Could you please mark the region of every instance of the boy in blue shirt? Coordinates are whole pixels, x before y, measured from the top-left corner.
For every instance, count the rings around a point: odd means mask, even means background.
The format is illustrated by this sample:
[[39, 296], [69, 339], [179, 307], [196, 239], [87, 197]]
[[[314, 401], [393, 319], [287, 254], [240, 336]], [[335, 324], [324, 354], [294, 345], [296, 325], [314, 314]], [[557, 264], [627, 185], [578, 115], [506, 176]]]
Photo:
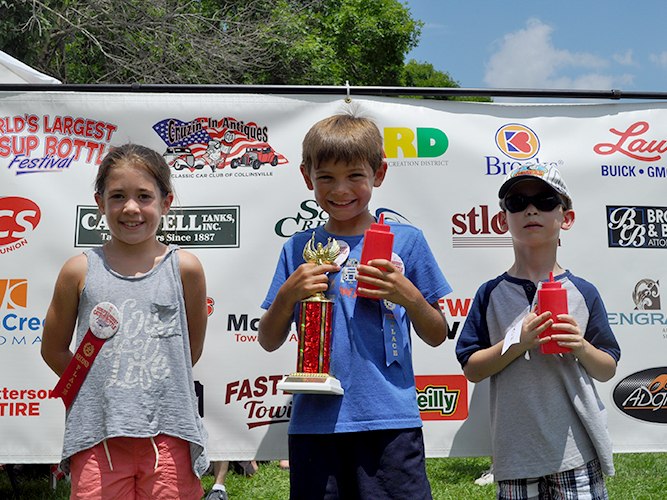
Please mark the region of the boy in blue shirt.
[[[499, 192], [501, 211], [500, 222], [511, 233], [515, 257], [514, 264], [506, 273], [482, 285], [478, 291], [457, 344], [456, 353], [467, 378], [474, 383], [490, 377], [490, 402], [494, 476], [498, 484], [498, 499], [529, 499], [583, 498], [595, 500], [608, 498], [603, 476], [614, 474], [611, 440], [608, 433], [606, 412], [592, 380], [607, 381], [613, 377], [620, 357], [620, 349], [608, 323], [607, 316], [601, 297], [593, 285], [563, 269], [556, 260], [560, 230], [570, 230], [575, 219], [571, 198], [558, 170], [549, 166], [529, 164], [512, 171], [506, 178]], [[550, 312], [536, 315], [537, 290], [549, 277], [550, 271], [567, 291], [569, 315], [558, 315], [556, 324]], [[551, 340], [572, 350], [565, 354], [542, 354], [539, 346]], [[538, 336], [551, 326], [557, 333], [542, 339]]]
[[[420, 230], [406, 224], [391, 224], [394, 240], [392, 261], [377, 259], [364, 266], [359, 264], [364, 234], [375, 220], [368, 209], [373, 187], [381, 186], [387, 171], [379, 130], [369, 119], [348, 115], [337, 115], [321, 121], [313, 126], [304, 139], [301, 170], [304, 180], [319, 204], [330, 215], [327, 224], [315, 230], [315, 244], [335, 238], [341, 247], [340, 263], [318, 265], [303, 262], [303, 249], [312, 236], [312, 231], [296, 234], [284, 245], [270, 289], [262, 307], [267, 309], [259, 323], [259, 341], [266, 350], [272, 351], [284, 344], [300, 301], [320, 291], [334, 295], [334, 306], [330, 373], [340, 380], [345, 395], [295, 394], [289, 429], [290, 496], [291, 500], [308, 499], [432, 499], [430, 486], [426, 476], [424, 448], [411, 357], [410, 324], [426, 344], [437, 346], [447, 338], [447, 323], [437, 301], [451, 291]], [[398, 341], [399, 361], [392, 359], [385, 350], [384, 318], [391, 313], [398, 319], [400, 332]], [[362, 284], [377, 285], [377, 290], [359, 288], [367, 295], [378, 298], [356, 297], [357, 280]]]

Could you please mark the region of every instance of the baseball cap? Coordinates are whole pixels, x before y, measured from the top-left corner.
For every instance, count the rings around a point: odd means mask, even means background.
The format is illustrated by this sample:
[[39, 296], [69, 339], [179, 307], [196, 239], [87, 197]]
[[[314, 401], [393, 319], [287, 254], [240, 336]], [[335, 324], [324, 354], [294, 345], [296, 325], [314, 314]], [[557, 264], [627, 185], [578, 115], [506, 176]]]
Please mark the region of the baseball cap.
[[513, 185], [523, 180], [533, 179], [538, 179], [544, 182], [556, 192], [566, 198], [569, 210], [572, 206], [572, 199], [559, 171], [557, 168], [537, 163], [527, 163], [507, 174], [499, 191], [499, 198], [502, 200]]

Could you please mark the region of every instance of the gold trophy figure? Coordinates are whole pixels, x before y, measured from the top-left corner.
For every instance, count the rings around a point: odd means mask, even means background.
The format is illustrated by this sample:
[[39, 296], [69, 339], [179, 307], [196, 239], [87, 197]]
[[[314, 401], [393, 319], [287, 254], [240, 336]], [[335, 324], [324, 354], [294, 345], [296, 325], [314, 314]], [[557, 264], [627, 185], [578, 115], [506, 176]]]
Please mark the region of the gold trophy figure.
[[[277, 388], [289, 393], [302, 393], [342, 395], [343, 391], [339, 380], [329, 374], [332, 324], [333, 300], [325, 296], [324, 292], [318, 292], [310, 297], [301, 301], [299, 306], [297, 371], [278, 383]], [[329, 238], [325, 247], [319, 242], [315, 247], [315, 232], [312, 237], [304, 247], [303, 256], [306, 262], [318, 265], [333, 263], [340, 252], [340, 248], [335, 239]]]

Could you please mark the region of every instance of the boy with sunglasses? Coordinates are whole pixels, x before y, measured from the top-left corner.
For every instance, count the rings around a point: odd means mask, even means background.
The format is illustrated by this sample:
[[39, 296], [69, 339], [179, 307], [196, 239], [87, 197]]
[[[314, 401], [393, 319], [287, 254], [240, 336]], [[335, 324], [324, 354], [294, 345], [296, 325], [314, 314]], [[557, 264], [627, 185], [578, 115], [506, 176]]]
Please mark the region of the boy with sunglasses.
[[[609, 325], [602, 299], [594, 286], [561, 267], [556, 259], [560, 230], [570, 230], [575, 218], [570, 195], [559, 171], [554, 167], [531, 163], [512, 171], [505, 179], [499, 193], [501, 212], [500, 223], [512, 236], [515, 261], [508, 271], [480, 287], [457, 344], [456, 353], [467, 379], [476, 384], [490, 376], [490, 404], [494, 477], [498, 484], [498, 500], [519, 499], [585, 498], [593, 500], [608, 498], [603, 475], [614, 475], [611, 441], [607, 428], [606, 411], [598, 396], [593, 379], [603, 382], [613, 378], [621, 351]], [[550, 312], [536, 315], [537, 291], [551, 272], [567, 291], [569, 314], [552, 318]], [[565, 354], [542, 354], [539, 345], [551, 341], [572, 350]], [[539, 335], [551, 326], [557, 333], [541, 339]]]

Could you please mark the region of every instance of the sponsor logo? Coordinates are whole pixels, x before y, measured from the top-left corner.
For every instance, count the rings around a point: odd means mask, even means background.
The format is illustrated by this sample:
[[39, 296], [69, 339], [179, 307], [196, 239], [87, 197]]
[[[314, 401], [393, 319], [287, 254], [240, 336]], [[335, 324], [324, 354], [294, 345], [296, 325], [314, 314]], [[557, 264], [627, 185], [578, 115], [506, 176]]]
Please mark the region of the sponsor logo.
[[462, 375], [431, 375], [427, 376], [415, 376], [415, 380], [417, 392], [417, 401], [422, 420], [426, 421], [439, 420], [465, 420], [468, 416], [467, 379]]
[[645, 278], [639, 280], [632, 289], [631, 295], [634, 306], [633, 311], [621, 312], [607, 312], [609, 324], [613, 326], [661, 327], [662, 338], [667, 340], [667, 317], [661, 311], [660, 290], [659, 280]]
[[65, 116], [35, 115], [25, 115], [0, 118], [0, 158], [11, 158], [6, 168], [15, 170], [15, 175], [55, 172], [61, 172], [69, 168], [73, 161], [99, 164], [106, 147], [118, 127], [113, 124], [89, 118]]
[[613, 248], [667, 248], [667, 207], [635, 206], [607, 206], [608, 247]]
[[532, 158], [539, 152], [540, 146], [540, 142], [536, 133], [527, 126], [515, 123], [502, 126], [496, 133], [495, 141], [498, 148], [507, 156], [515, 160], [527, 160]]
[[207, 297], [206, 299], [207, 307], [207, 316], [211, 316], [213, 314], [214, 310], [215, 301], [211, 297]]
[[0, 417], [29, 417], [40, 416], [40, 409], [41, 402], [51, 397], [51, 390], [43, 389], [13, 389], [6, 387], [0, 388]]
[[323, 210], [322, 210], [316, 200], [310, 199], [301, 202], [296, 215], [282, 218], [275, 224], [275, 232], [279, 237], [288, 238], [302, 231], [311, 230], [323, 225], [327, 222], [329, 215]]
[[[164, 158], [174, 171], [172, 178], [213, 178], [236, 177], [272, 176], [274, 172], [258, 171], [267, 165], [272, 167], [289, 162], [284, 156], [275, 151], [268, 142], [268, 126], [261, 127], [253, 122], [245, 123], [232, 117], [217, 119], [210, 117], [199, 117], [187, 123], [172, 117], [154, 124], [153, 128], [167, 146], [163, 154]], [[227, 166], [234, 170], [240, 167], [250, 167], [253, 171], [219, 172]]]
[[629, 126], [624, 130], [619, 130], [615, 128], [609, 128], [615, 142], [604, 142], [596, 144], [593, 148], [594, 152], [600, 155], [611, 155], [615, 153], [619, 153], [635, 160], [647, 162], [654, 162], [660, 160], [665, 152], [667, 152], [667, 140], [648, 137], [640, 137], [648, 132], [650, 127], [648, 123], [643, 121], [639, 121]]
[[31, 316], [27, 313], [28, 301], [28, 279], [0, 279], [0, 309], [6, 309], [7, 312], [0, 313], [0, 347], [36, 345], [41, 343], [41, 335], [33, 333], [43, 329], [43, 320]]
[[[227, 320], [227, 331], [233, 333], [236, 343], [251, 343], [258, 342], [258, 325], [261, 317], [250, 318], [248, 314], [229, 314]], [[292, 330], [288, 337], [288, 342], [298, 342], [298, 338], [292, 325]]]
[[0, 199], [0, 255], [8, 253], [18, 249], [27, 244], [26, 237], [36, 228], [40, 221], [41, 217], [41, 212], [39, 206], [32, 201], [26, 198], [16, 197], [5, 197]]
[[621, 412], [630, 417], [647, 422], [667, 424], [667, 367], [658, 367], [637, 372], [621, 380], [613, 390], [613, 400], [616, 406]]
[[604, 164], [600, 166], [600, 173], [602, 177], [623, 178], [636, 178], [640, 177], [657, 178], [667, 178], [667, 168], [663, 166], [649, 165], [644, 164], [662, 160], [663, 155], [667, 150], [667, 140], [653, 137], [649, 133], [649, 124], [644, 121], [638, 121], [621, 130], [614, 128], [609, 129], [612, 135], [612, 142], [603, 142], [596, 144], [593, 148], [594, 152], [601, 156], [621, 155], [632, 160], [645, 163], [639, 165], [631, 164]]
[[0, 279], [0, 308], [5, 308], [11, 310], [21, 308], [27, 308], [27, 294], [28, 284], [27, 279]]
[[442, 130], [434, 128], [419, 128], [413, 129], [402, 127], [386, 127], [384, 131], [384, 149], [387, 163], [391, 167], [434, 166], [444, 166], [448, 165], [448, 160], [439, 159], [447, 150], [449, 146], [449, 140], [447, 136]]
[[651, 279], [642, 279], [636, 284], [632, 294], [632, 298], [635, 305], [635, 310], [660, 310], [660, 288], [659, 281], [655, 281]]
[[601, 176], [606, 177], [616, 177], [623, 178], [643, 176], [651, 178], [667, 178], [667, 167], [652, 166], [648, 166], [644, 168], [633, 165], [601, 165]]
[[459, 320], [452, 321], [449, 329], [448, 338], [454, 339], [461, 324], [465, 317], [467, 317], [472, 300], [471, 298], [460, 299], [442, 298], [438, 300], [441, 311], [453, 319], [458, 318], [463, 318]]
[[508, 174], [512, 171], [525, 165], [537, 163], [547, 166], [558, 166], [562, 164], [563, 160], [553, 161], [542, 161], [537, 155], [540, 149], [540, 141], [538, 135], [530, 128], [522, 124], [514, 123], [504, 125], [498, 129], [494, 137], [496, 145], [503, 154], [510, 159], [509, 161], [495, 156], [485, 156], [486, 170], [485, 175], [489, 175], [493, 176], [498, 175], [504, 176]]
[[[258, 376], [254, 379], [246, 379], [229, 382], [226, 386], [225, 397], [225, 405], [241, 405], [246, 414], [246, 423], [249, 429], [275, 424], [288, 423], [291, 417], [292, 405], [291, 396], [287, 402], [285, 396], [277, 388], [277, 384], [283, 379], [283, 375]], [[272, 402], [270, 398], [279, 398]]]
[[[329, 215], [319, 205], [315, 199], [308, 199], [300, 203], [298, 212], [293, 216], [285, 217], [277, 221], [275, 228], [276, 235], [284, 238], [288, 238], [300, 232], [311, 230], [324, 225], [328, 221]], [[383, 213], [385, 222], [396, 222], [410, 224], [409, 220], [399, 213], [388, 208], [377, 208], [374, 216], [378, 219]]]
[[[156, 238], [164, 244], [177, 244], [182, 247], [199, 248], [240, 248], [239, 233], [240, 229], [239, 222], [240, 206], [219, 206], [217, 207], [176, 207], [168, 214], [163, 216]], [[106, 218], [100, 215], [96, 206], [77, 206], [77, 225], [75, 237], [75, 247], [92, 247], [102, 245], [111, 238]]]
[[501, 228], [500, 221], [500, 210], [496, 211], [490, 211], [488, 205], [481, 205], [472, 209], [467, 212], [453, 214], [452, 219], [452, 244], [453, 248], [491, 248], [512, 247], [512, 239], [507, 233], [506, 229]]

